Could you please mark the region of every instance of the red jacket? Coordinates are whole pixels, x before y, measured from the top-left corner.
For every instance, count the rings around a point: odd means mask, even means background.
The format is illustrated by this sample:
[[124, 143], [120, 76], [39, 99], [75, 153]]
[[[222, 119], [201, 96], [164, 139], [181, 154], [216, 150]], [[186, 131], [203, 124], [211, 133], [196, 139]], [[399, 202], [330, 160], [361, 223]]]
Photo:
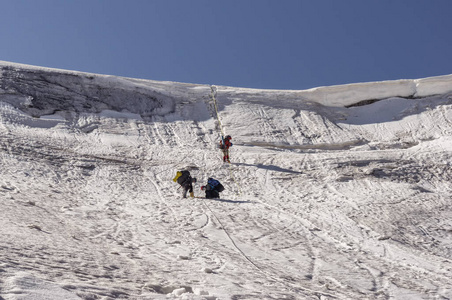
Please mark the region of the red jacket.
[[220, 148], [223, 149], [230, 149], [228, 148], [232, 146], [232, 144], [229, 139], [225, 139], [224, 141], [224, 145], [222, 140], [221, 142], [220, 140]]

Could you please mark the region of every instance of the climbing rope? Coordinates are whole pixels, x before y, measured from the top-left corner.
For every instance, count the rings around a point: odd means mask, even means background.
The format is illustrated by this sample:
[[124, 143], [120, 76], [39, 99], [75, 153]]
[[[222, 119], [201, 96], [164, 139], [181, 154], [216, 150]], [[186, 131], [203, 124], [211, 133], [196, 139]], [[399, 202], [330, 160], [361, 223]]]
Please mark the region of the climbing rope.
[[216, 114], [216, 118], [217, 118], [220, 130], [221, 136], [224, 137], [224, 133], [221, 121], [219, 117], [218, 107], [217, 105], [217, 101], [215, 96], [217, 92], [216, 86], [211, 86], [211, 98], [213, 101]]
[[[216, 116], [219, 125], [221, 136], [222, 140], [224, 136], [224, 132], [222, 124], [220, 119], [217, 102], [216, 97], [217, 89], [215, 88], [217, 87], [212, 85], [211, 88], [211, 98], [214, 104]], [[232, 168], [230, 164], [228, 165], [229, 175], [232, 180], [233, 180], [237, 187], [238, 191], [238, 195], [241, 196], [241, 190], [240, 186], [234, 176], [233, 177]]]

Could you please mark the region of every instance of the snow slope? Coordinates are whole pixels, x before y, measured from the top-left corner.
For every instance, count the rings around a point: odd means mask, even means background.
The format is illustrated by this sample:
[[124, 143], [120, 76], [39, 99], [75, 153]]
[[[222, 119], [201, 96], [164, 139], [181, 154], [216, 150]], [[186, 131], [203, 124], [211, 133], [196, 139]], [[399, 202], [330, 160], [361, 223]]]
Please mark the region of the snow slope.
[[[1, 156], [0, 203], [2, 214], [0, 221], [0, 299], [345, 299], [452, 299], [452, 214], [451, 210], [452, 148], [452, 75], [422, 79], [353, 84], [296, 91], [259, 90], [144, 80], [75, 72], [0, 62], [0, 152]], [[194, 194], [202, 196], [201, 186], [210, 176], [219, 179], [226, 188], [218, 200], [182, 199], [177, 185], [172, 180], [177, 169], [188, 168], [198, 180]], [[223, 165], [217, 145], [221, 131], [232, 136], [231, 165]]]

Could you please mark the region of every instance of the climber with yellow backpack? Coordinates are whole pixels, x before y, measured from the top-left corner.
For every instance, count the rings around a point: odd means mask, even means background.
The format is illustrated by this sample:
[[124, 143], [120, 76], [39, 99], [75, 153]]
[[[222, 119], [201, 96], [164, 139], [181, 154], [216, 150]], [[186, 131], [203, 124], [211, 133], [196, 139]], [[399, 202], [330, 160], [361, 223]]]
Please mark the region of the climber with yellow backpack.
[[196, 178], [192, 178], [189, 171], [187, 170], [183, 170], [181, 171], [177, 171], [176, 175], [173, 179], [174, 182], [176, 182], [183, 188], [182, 197], [185, 198], [187, 197], [187, 192], [189, 192], [191, 198], [195, 197], [194, 196], [193, 187], [193, 183], [197, 182]]

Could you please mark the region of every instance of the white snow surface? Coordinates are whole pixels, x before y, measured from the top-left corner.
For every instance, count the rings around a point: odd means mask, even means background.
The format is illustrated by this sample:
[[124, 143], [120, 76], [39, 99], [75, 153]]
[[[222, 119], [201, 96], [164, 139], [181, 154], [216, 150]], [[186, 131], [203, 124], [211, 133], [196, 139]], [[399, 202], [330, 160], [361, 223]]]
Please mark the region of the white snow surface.
[[[318, 88], [303, 91], [262, 90], [144, 80], [43, 68], [0, 61], [0, 152], [1, 156], [0, 205], [2, 216], [0, 220], [0, 299], [85, 299], [452, 299], [452, 169], [452, 75], [421, 79], [363, 83]], [[172, 179], [179, 169], [187, 169], [199, 180], [195, 185], [195, 196], [204, 196], [200, 187], [210, 176], [220, 180], [225, 187], [220, 199], [182, 198], [181, 191]], [[222, 133], [232, 135], [231, 164], [224, 164], [217, 145]]]

